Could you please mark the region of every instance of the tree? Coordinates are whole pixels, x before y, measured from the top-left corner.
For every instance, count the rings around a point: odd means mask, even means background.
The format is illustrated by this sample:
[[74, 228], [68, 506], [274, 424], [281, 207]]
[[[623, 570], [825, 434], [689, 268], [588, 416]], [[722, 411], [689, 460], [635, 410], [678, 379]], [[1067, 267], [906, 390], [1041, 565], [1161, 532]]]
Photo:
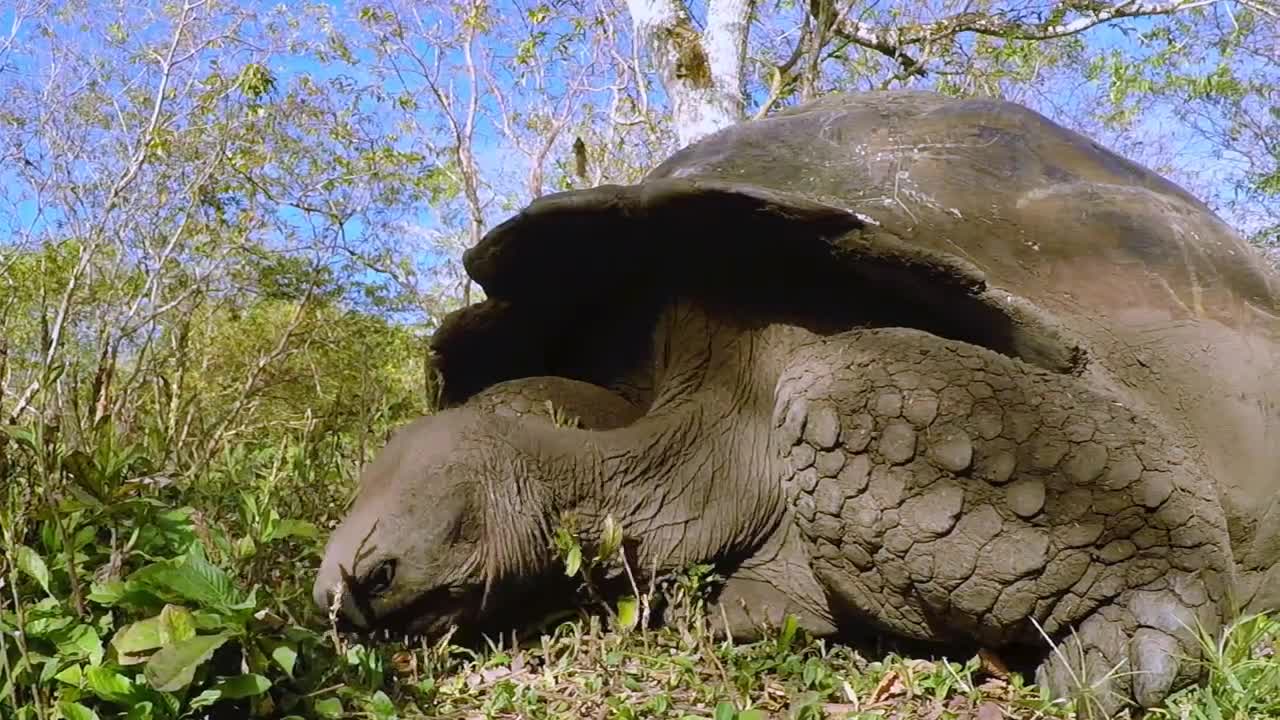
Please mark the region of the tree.
[[[956, 79], [983, 56], [1010, 64], [1025, 61], [1026, 44], [1059, 41], [1126, 20], [1167, 20], [1182, 14], [1219, 6], [1230, 12], [1266, 12], [1265, 0], [1170, 0], [1162, 3], [1131, 0], [1109, 3], [1064, 1], [1036, 4], [935, 2], [885, 9], [851, 0], [811, 0], [790, 30], [801, 28], [784, 60], [768, 63], [769, 89], [756, 115], [766, 114], [774, 104], [797, 92], [806, 100], [818, 92], [823, 65], [854, 63], [880, 87], [931, 84], [941, 89], [993, 91], [977, 79], [967, 87]], [[681, 0], [627, 0], [636, 35], [646, 47], [668, 97], [679, 142], [682, 146], [744, 118], [747, 111], [750, 26], [757, 21], [758, 0], [710, 0], [702, 28], [697, 27], [689, 6]], [[878, 67], [870, 62], [877, 55], [881, 61]]]
[[[388, 297], [385, 279], [361, 272], [368, 246], [428, 194], [434, 159], [396, 149], [368, 92], [337, 75], [322, 78], [325, 60], [316, 51], [326, 38], [290, 36], [297, 18], [285, 10], [189, 0], [153, 8], [128, 2], [90, 13], [82, 3], [18, 7], [9, 37], [0, 48], [0, 124], [5, 141], [0, 150], [0, 286], [5, 290], [0, 319], [6, 341], [0, 371], [0, 421], [11, 424], [56, 419], [68, 439], [84, 438], [109, 420], [122, 432], [156, 433], [164, 452], [196, 468], [235, 434], [254, 427], [283, 431], [307, 405], [327, 405], [333, 387], [303, 373], [286, 374], [291, 363], [322, 364], [316, 342], [332, 355], [349, 340], [371, 347], [369, 324], [351, 319], [363, 299]], [[266, 402], [283, 377], [294, 377], [309, 401], [289, 407]], [[284, 55], [319, 69], [278, 78], [269, 67]], [[398, 353], [401, 328], [385, 328], [387, 353]]]

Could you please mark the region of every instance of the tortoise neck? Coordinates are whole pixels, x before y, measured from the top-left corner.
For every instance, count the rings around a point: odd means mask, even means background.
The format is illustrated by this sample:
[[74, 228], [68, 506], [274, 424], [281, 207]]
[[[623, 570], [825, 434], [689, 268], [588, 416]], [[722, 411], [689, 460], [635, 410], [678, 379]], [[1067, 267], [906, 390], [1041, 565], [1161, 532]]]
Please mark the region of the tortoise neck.
[[694, 562], [708, 562], [749, 554], [772, 533], [782, 515], [783, 497], [768, 461], [772, 454], [759, 451], [769, 443], [777, 370], [771, 359], [790, 336], [787, 330], [775, 327], [753, 330], [728, 327], [706, 314], [685, 306], [670, 315], [669, 331], [680, 337], [658, 333], [657, 384], [650, 411], [627, 426], [607, 431], [575, 431], [579, 457], [576, 487], [569, 488], [570, 509], [582, 519], [582, 528], [597, 527], [608, 514], [621, 523], [625, 535], [636, 543], [642, 570], [672, 570]]

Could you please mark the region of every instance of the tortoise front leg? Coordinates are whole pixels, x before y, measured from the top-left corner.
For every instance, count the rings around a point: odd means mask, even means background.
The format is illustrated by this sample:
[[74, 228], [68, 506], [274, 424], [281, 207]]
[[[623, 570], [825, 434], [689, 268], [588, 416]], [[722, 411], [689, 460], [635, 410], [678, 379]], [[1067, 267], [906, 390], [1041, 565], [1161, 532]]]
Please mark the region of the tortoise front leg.
[[815, 577], [805, 540], [793, 522], [786, 522], [751, 557], [731, 571], [708, 609], [708, 618], [717, 638], [730, 636], [736, 641], [754, 642], [761, 639], [768, 630], [780, 628], [789, 616], [794, 616], [798, 627], [815, 637], [829, 636], [836, 631], [824, 589]]

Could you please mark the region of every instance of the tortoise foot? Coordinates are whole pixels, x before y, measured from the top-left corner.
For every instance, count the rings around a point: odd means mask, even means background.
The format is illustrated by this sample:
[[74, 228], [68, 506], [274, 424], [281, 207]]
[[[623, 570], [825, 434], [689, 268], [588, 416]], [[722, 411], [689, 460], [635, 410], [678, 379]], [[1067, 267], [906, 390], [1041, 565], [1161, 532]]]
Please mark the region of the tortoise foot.
[[1059, 642], [1036, 671], [1036, 682], [1046, 688], [1054, 698], [1075, 700], [1077, 712], [1084, 718], [1110, 717], [1128, 704], [1148, 709], [1161, 705], [1174, 692], [1201, 679], [1201, 634], [1214, 635], [1220, 626], [1218, 614], [1213, 604], [1202, 595], [1195, 608], [1172, 588], [1137, 590], [1126, 594], [1123, 602], [1099, 608]]

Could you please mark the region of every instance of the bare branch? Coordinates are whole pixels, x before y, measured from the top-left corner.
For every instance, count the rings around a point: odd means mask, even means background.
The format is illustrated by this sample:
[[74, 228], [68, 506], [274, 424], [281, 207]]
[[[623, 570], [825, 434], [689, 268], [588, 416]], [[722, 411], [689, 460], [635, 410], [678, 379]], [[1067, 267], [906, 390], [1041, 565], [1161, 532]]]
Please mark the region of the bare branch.
[[[1167, 15], [1216, 4], [1223, 0], [1174, 0], [1170, 2], [1147, 2], [1143, 0], [1126, 0], [1115, 5], [1093, 6], [1068, 0], [1047, 12], [1047, 19], [1030, 20], [980, 12], [963, 12], [932, 22], [900, 27], [882, 27], [854, 19], [843, 19], [837, 26], [837, 33], [857, 45], [873, 50], [893, 59], [911, 74], [923, 74], [923, 63], [904, 52], [907, 47], [933, 43], [945, 38], [967, 33], [1017, 40], [1046, 40], [1060, 38], [1080, 33], [1102, 24], [1121, 19]], [[1065, 22], [1061, 19], [1071, 12], [1079, 13], [1079, 17]]]

